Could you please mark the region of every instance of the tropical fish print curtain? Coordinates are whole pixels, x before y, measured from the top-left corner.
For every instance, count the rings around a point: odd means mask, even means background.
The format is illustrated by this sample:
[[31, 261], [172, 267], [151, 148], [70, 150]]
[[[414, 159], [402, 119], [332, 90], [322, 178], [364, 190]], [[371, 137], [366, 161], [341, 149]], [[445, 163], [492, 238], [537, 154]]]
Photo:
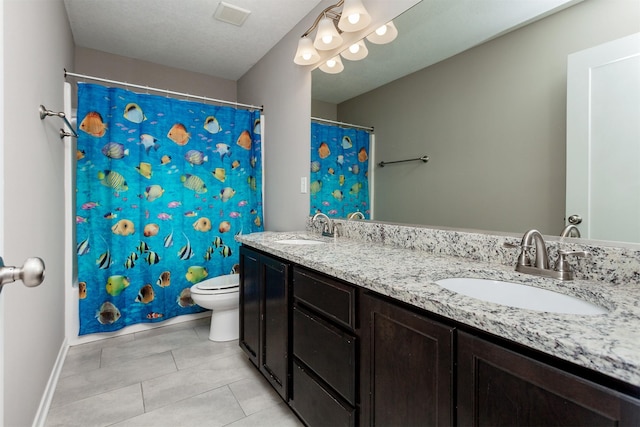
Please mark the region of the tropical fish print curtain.
[[311, 122], [311, 141], [310, 216], [320, 211], [331, 217], [344, 218], [355, 212], [361, 212], [368, 220], [370, 213], [368, 175], [369, 144], [370, 136], [367, 131]]
[[238, 271], [238, 245], [234, 239], [235, 234], [262, 231], [262, 178], [260, 112], [190, 102], [95, 85], [80, 83], [78, 87], [78, 117], [76, 214], [77, 258], [80, 305], [80, 334], [113, 331], [137, 323], [162, 321], [175, 316], [202, 311], [191, 299], [190, 287], [198, 281]]

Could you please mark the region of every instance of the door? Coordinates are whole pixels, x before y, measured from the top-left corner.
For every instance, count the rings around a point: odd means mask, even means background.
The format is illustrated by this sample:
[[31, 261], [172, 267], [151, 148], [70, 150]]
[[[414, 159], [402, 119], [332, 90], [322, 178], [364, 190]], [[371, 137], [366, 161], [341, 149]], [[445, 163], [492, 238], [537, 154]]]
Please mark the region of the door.
[[361, 417], [360, 424], [364, 426], [454, 426], [453, 371], [453, 356], [454, 328], [441, 323], [382, 299], [363, 294], [360, 301], [361, 351], [360, 383]]
[[466, 426], [638, 426], [640, 422], [640, 401], [497, 345], [467, 333], [460, 332], [458, 336], [457, 367], [457, 425]]
[[[0, 31], [0, 256], [4, 255], [4, 194], [3, 190], [4, 186], [4, 74], [4, 66], [3, 62], [4, 54], [4, 39], [3, 35], [4, 31]], [[4, 354], [4, 297], [0, 291], [0, 426], [4, 425]], [[4, 22], [4, 2], [0, 2], [0, 22]]]
[[262, 255], [261, 259], [262, 287], [263, 297], [262, 301], [263, 309], [262, 340], [260, 350], [260, 369], [268, 380], [286, 402], [288, 400], [289, 380], [289, 338], [290, 334], [289, 327], [289, 292], [290, 282], [289, 273], [290, 269], [288, 264], [272, 258]]
[[240, 323], [239, 340], [240, 346], [249, 357], [252, 363], [259, 367], [258, 352], [260, 347], [261, 303], [261, 286], [260, 255], [244, 246], [240, 246], [240, 302], [239, 307]]
[[640, 120], [640, 32], [611, 42], [569, 55], [567, 89], [567, 161], [566, 194], [566, 219], [577, 214], [582, 220], [578, 227], [583, 238], [610, 240], [640, 243]]

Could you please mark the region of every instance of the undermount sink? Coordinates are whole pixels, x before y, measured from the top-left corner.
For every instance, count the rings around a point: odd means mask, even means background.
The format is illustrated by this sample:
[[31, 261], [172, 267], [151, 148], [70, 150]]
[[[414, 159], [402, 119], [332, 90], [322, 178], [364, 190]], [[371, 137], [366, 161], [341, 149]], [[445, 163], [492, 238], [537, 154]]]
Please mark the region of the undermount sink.
[[522, 284], [488, 279], [474, 278], [449, 278], [436, 281], [435, 283], [444, 288], [470, 297], [507, 306], [554, 313], [589, 315], [605, 314], [609, 311], [602, 307], [575, 297], [548, 290]]
[[283, 239], [279, 240], [276, 240], [275, 243], [287, 244], [296, 245], [307, 245], [324, 244], [325, 242], [323, 241], [307, 239]]

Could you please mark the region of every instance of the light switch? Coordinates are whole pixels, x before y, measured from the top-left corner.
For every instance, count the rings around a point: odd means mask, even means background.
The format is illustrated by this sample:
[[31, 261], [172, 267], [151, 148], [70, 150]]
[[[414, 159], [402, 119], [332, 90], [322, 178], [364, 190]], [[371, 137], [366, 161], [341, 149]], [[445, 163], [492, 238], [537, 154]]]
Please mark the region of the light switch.
[[308, 190], [307, 189], [307, 177], [301, 177], [300, 186], [300, 190], [302, 194], [306, 194]]

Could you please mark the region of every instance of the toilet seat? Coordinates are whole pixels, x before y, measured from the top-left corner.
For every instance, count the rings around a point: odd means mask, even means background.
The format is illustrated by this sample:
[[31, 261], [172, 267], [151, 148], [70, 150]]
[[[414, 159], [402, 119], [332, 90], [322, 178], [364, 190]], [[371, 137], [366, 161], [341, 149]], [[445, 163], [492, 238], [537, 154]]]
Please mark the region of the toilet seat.
[[191, 292], [193, 293], [205, 295], [213, 295], [222, 294], [235, 293], [239, 292], [239, 284], [237, 283], [216, 284], [206, 283], [199, 283], [191, 288]]

